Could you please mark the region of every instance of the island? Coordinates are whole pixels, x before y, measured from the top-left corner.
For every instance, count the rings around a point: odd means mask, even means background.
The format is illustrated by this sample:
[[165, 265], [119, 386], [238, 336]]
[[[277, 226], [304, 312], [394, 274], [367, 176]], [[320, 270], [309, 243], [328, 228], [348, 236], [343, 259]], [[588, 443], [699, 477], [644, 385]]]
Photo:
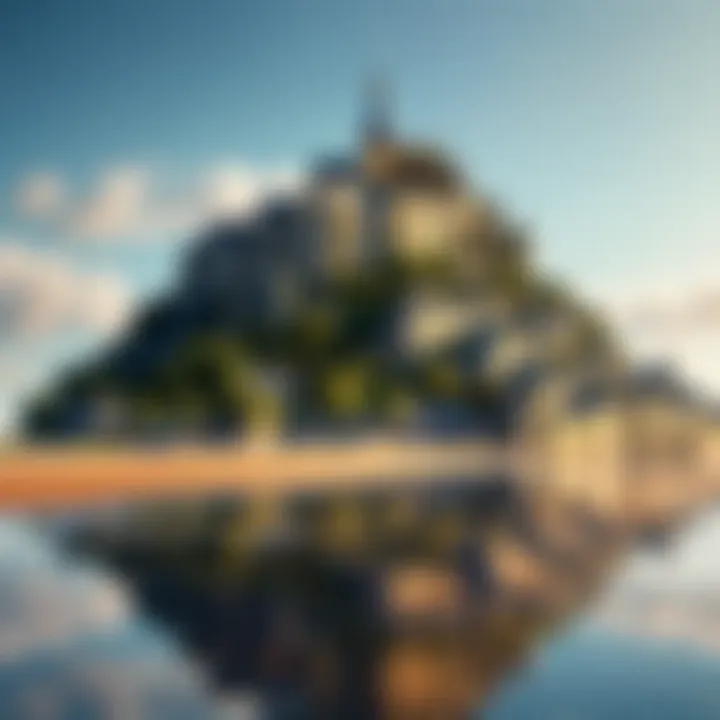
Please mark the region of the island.
[[[38, 465], [24, 465], [9, 453], [0, 475], [6, 488], [44, 472], [83, 475], [87, 495], [114, 473], [131, 475], [136, 500], [89, 516], [71, 536], [72, 548], [110, 562], [130, 579], [147, 608], [177, 631], [222, 687], [255, 689], [271, 703], [296, 708], [288, 717], [464, 717], [543, 634], [584, 605], [630, 541], [657, 538], [714, 499], [720, 487], [720, 428], [716, 406], [668, 365], [637, 366], [598, 308], [536, 267], [529, 232], [486, 192], [475, 189], [449, 155], [434, 145], [407, 142], [394, 131], [382, 95], [370, 93], [360, 145], [353, 152], [323, 157], [313, 164], [300, 194], [274, 199], [252, 216], [214, 224], [193, 241], [173, 287], [145, 307], [124, 336], [98, 356], [69, 372], [27, 407], [24, 434]], [[503, 463], [482, 464], [477, 449], [490, 448]], [[279, 466], [293, 482], [272, 483]], [[163, 485], [152, 486], [152, 474], [163, 474]]]

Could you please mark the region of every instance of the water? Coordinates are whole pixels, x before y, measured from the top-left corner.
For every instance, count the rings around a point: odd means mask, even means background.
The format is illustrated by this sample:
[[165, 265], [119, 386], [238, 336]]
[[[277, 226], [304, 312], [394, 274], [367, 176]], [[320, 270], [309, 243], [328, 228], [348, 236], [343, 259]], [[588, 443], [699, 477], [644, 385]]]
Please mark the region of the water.
[[[72, 720], [103, 718], [184, 718], [253, 717], [258, 706], [244, 695], [232, 703], [209, 684], [207, 668], [198, 668], [175, 638], [173, 626], [150, 620], [133, 599], [133, 588], [107, 568], [64, 556], [49, 528], [40, 530], [28, 522], [4, 517], [0, 522], [0, 717], [14, 719], [57, 718]], [[715, 561], [720, 540], [720, 512], [701, 517], [662, 551], [636, 550], [616, 570], [612, 581], [580, 617], [565, 619], [568, 624], [544, 642], [534, 641], [521, 661], [484, 700], [476, 715], [487, 720], [606, 720], [630, 718], [661, 720], [716, 720], [720, 715], [720, 563]]]
[[101, 569], [69, 560], [54, 546], [51, 538], [17, 519], [0, 519], [0, 717], [15, 720], [35, 719], [90, 720], [96, 718], [175, 718], [179, 720], [211, 717], [214, 705], [201, 679], [168, 634], [136, 613], [129, 591], [111, 574]]
[[514, 677], [509, 678], [483, 715], [486, 720], [519, 720], [525, 718], [556, 720], [601, 720], [631, 718], [651, 718], [655, 720], [709, 720], [720, 717], [720, 562], [716, 561], [720, 538], [720, 513], [713, 511], [698, 519], [661, 551], [644, 550], [633, 553], [591, 610], [538, 652], [536, 658]]
[[600, 627], [588, 620], [561, 638], [552, 642], [527, 669], [510, 679], [482, 716], [488, 720], [523, 720], [527, 718], [554, 720], [603, 720], [631, 718], [646, 718], [656, 720], [709, 720], [720, 717], [720, 659], [683, 642], [670, 643]]

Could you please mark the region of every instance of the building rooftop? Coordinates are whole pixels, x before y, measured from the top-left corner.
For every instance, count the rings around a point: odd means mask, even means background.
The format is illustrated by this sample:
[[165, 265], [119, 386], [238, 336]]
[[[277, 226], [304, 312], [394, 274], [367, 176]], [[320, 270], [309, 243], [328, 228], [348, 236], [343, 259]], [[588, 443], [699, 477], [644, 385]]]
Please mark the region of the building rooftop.
[[638, 368], [628, 377], [627, 391], [632, 399], [636, 400], [657, 398], [685, 405], [693, 402], [695, 398], [691, 388], [685, 383], [683, 379], [673, 366], [664, 363], [660, 364], [653, 363]]
[[370, 172], [374, 175], [374, 179], [400, 189], [441, 192], [455, 192], [461, 187], [462, 181], [460, 173], [439, 149], [420, 145], [403, 144], [394, 142], [382, 147], [378, 152], [380, 156], [370, 168]]

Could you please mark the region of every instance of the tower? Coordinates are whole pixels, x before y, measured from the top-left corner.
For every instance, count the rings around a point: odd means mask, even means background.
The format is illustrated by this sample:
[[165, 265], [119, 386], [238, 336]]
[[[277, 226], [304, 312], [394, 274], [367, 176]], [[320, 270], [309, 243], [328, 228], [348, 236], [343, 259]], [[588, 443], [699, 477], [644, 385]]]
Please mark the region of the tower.
[[383, 180], [384, 170], [392, 153], [393, 136], [390, 119], [389, 102], [389, 93], [383, 77], [378, 73], [369, 79], [366, 87], [362, 123], [362, 217], [362, 254], [365, 264], [372, 264], [388, 255], [389, 235], [390, 194], [391, 190]]
[[388, 87], [384, 77], [379, 72], [369, 78], [365, 91], [362, 130], [363, 142], [368, 146], [389, 142], [392, 138], [392, 126], [390, 116], [390, 101]]

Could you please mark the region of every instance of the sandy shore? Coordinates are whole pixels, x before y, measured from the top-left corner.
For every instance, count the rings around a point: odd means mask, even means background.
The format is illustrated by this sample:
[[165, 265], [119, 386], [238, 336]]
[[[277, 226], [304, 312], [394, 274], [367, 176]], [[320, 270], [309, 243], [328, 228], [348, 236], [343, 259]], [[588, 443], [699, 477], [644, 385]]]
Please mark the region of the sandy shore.
[[446, 476], [479, 475], [503, 472], [505, 459], [502, 449], [491, 443], [474, 441], [420, 442], [389, 442], [374, 440], [365, 442], [303, 446], [175, 446], [164, 448], [130, 448], [26, 447], [5, 451], [0, 458], [0, 507], [7, 509], [28, 509], [69, 506], [146, 497], [212, 491], [232, 491], [255, 494], [376, 485], [407, 480]]

